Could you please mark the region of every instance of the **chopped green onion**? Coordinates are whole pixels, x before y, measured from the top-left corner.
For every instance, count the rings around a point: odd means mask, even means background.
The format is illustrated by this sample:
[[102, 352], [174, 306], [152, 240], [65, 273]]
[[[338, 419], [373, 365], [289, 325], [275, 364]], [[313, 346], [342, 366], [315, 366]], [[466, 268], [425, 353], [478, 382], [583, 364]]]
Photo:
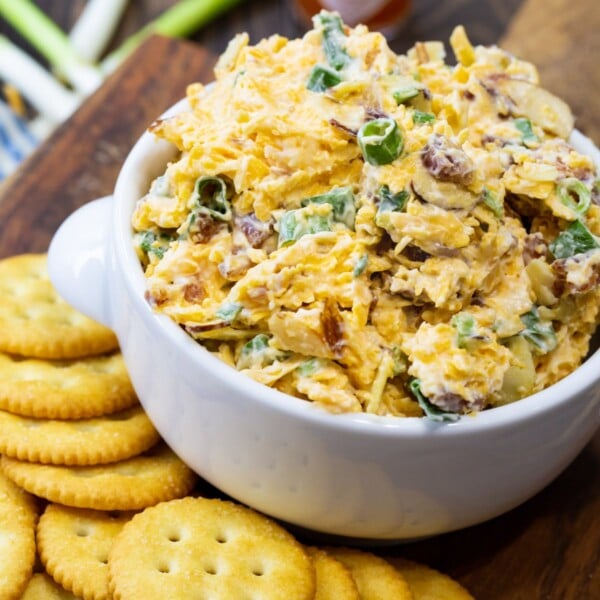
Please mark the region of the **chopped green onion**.
[[501, 218], [504, 214], [504, 210], [502, 205], [496, 197], [488, 188], [484, 187], [481, 199], [486, 206], [490, 209], [497, 218]]
[[435, 115], [431, 113], [423, 112], [424, 111], [414, 110], [412, 117], [414, 124], [425, 124], [433, 122], [435, 119]]
[[585, 215], [591, 206], [591, 192], [585, 184], [579, 180], [573, 177], [569, 177], [560, 181], [557, 186], [557, 192], [560, 199], [563, 204], [575, 212], [580, 217]]
[[351, 187], [343, 187], [339, 188], [333, 188], [331, 191], [324, 194], [311, 197], [305, 199], [300, 203], [304, 207], [310, 204], [330, 204], [333, 209], [333, 220], [344, 224], [350, 229], [354, 229], [356, 213], [355, 199]]
[[269, 336], [263, 333], [257, 335], [249, 341], [244, 345], [241, 352], [243, 355], [262, 351], [269, 346]]
[[581, 221], [577, 220], [572, 223], [564, 230], [560, 233], [554, 241], [550, 243], [549, 248], [554, 257], [558, 259], [568, 258], [568, 257], [587, 252], [595, 249], [600, 248], [600, 241]]
[[368, 122], [362, 125], [358, 133], [358, 142], [364, 158], [369, 164], [377, 166], [388, 164], [392, 162], [399, 157], [403, 149], [404, 143], [403, 136], [395, 120], [391, 118], [379, 118]]
[[306, 209], [289, 210], [283, 214], [279, 222], [279, 237], [278, 246], [281, 247], [289, 245], [306, 235], [314, 234], [327, 231], [331, 231], [332, 225], [332, 212], [326, 215], [312, 214], [306, 214]]
[[146, 254], [153, 254], [160, 259], [162, 259], [169, 246], [171, 239], [167, 234], [158, 234], [149, 230], [137, 234], [138, 243], [141, 250]]
[[398, 105], [403, 104], [414, 98], [419, 95], [420, 91], [416, 86], [411, 86], [397, 90], [392, 93], [394, 99]]
[[409, 388], [411, 392], [415, 397], [419, 405], [424, 412], [426, 417], [435, 422], [456, 422], [460, 417], [458, 414], [444, 411], [435, 405], [427, 398], [423, 394], [421, 390], [421, 381], [418, 379], [412, 379], [409, 384]]
[[[180, 0], [171, 7], [160, 14], [156, 19], [149, 23], [140, 30], [125, 40], [125, 42], [105, 58], [101, 64], [101, 68], [104, 73], [112, 72], [126, 57], [146, 39], [153, 34], [158, 34], [170, 37], [185, 37], [193, 33], [201, 27], [240, 2], [242, 0]], [[14, 0], [5, 0], [9, 3]]]
[[342, 80], [338, 73], [330, 68], [319, 65], [317, 65], [312, 68], [306, 87], [311, 91], [318, 92], [324, 92], [333, 87], [339, 84]]
[[299, 365], [296, 369], [298, 375], [304, 377], [308, 377], [314, 374], [321, 366], [321, 361], [317, 358], [312, 358], [308, 359]]
[[526, 145], [539, 142], [539, 138], [535, 134], [533, 131], [533, 128], [531, 120], [527, 118], [518, 118], [513, 120], [513, 123], [517, 130], [521, 133], [522, 141]]
[[468, 341], [476, 335], [475, 328], [475, 319], [469, 313], [461, 312], [453, 316], [451, 320], [451, 324], [457, 331], [457, 343], [458, 347], [463, 349], [468, 347]]
[[314, 21], [315, 27], [319, 27], [322, 29], [323, 41], [323, 49], [329, 65], [338, 72], [340, 70], [350, 62], [350, 58], [342, 44], [342, 40], [345, 36], [342, 20], [337, 14], [328, 13], [324, 11], [314, 17]]
[[538, 354], [545, 354], [553, 350], [557, 344], [557, 338], [551, 323], [545, 323], [540, 320], [539, 313], [536, 306], [530, 311], [521, 316], [521, 320], [525, 326], [524, 330], [520, 332], [520, 335], [533, 344], [535, 349]]
[[241, 304], [237, 303], [226, 303], [219, 308], [216, 312], [216, 316], [224, 321], [232, 322], [237, 318], [243, 308]]
[[368, 263], [368, 254], [365, 253], [359, 258], [353, 270], [353, 276], [358, 277], [364, 272]]
[[232, 221], [232, 213], [229, 199], [231, 196], [231, 190], [223, 178], [208, 176], [202, 176], [196, 180], [191, 200], [194, 211], [200, 214], [205, 214], [215, 219], [223, 221]]
[[410, 195], [408, 191], [402, 190], [396, 193], [392, 193], [388, 185], [384, 185], [379, 188], [377, 195], [379, 201], [376, 219], [376, 224], [378, 219], [384, 212], [399, 212], [404, 210], [409, 199]]

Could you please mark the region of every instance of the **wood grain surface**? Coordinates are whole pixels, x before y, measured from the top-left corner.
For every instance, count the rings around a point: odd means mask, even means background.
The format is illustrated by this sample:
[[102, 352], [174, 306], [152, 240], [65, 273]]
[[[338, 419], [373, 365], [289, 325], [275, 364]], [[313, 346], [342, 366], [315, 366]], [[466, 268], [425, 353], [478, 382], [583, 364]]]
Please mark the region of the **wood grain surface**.
[[[194, 44], [157, 38], [150, 40], [29, 159], [17, 173], [0, 187], [0, 257], [27, 251], [44, 251], [56, 228], [71, 211], [92, 199], [111, 192], [123, 157], [145, 127], [171, 103], [183, 96], [186, 85], [194, 80], [210, 81], [214, 56], [235, 32], [248, 29], [254, 39], [277, 32], [292, 36], [302, 32], [283, 1], [249, 0], [194, 37], [208, 48], [209, 52]], [[481, 525], [427, 540], [377, 551], [403, 555], [420, 560], [454, 576], [479, 600], [600, 600], [600, 433], [573, 462], [549, 487], [513, 511]], [[512, 12], [522, 4], [516, 0], [425, 0], [415, 3], [412, 16], [402, 35], [391, 44], [401, 51], [418, 39], [446, 39], [454, 24], [464, 22], [474, 43], [493, 43], [502, 38], [510, 49], [538, 62], [544, 83], [571, 102], [579, 115], [578, 126], [598, 141], [598, 74], [590, 57], [572, 56], [581, 45], [597, 53], [597, 0], [528, 0], [510, 21]], [[115, 43], [173, 2], [162, 0], [137, 0], [131, 4]], [[37, 2], [67, 28], [83, 5], [83, 0], [43, 0]], [[596, 23], [589, 31], [584, 24]]]

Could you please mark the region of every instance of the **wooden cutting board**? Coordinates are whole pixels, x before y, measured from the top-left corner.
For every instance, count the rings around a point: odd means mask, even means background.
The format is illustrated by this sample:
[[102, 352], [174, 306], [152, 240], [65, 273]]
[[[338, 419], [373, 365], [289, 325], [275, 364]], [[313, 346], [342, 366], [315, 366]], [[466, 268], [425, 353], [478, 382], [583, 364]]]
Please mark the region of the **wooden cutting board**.
[[[28, 251], [45, 251], [53, 234], [64, 218], [80, 205], [112, 191], [121, 163], [132, 145], [148, 124], [166, 108], [184, 95], [186, 85], [195, 80], [211, 81], [214, 57], [194, 44], [155, 37], [149, 40], [35, 154], [0, 189], [0, 257]], [[430, 564], [462, 581], [478, 600], [578, 600], [600, 598], [600, 473], [600, 435], [597, 435], [571, 466], [553, 483], [534, 498], [507, 514], [475, 527], [409, 545], [385, 549], [382, 553], [400, 554]], [[524, 18], [538, 20], [538, 13], [520, 13], [506, 39], [516, 46]], [[597, 122], [586, 111], [582, 128], [590, 133]], [[544, 6], [565, 0], [532, 0], [532, 6]], [[542, 77], [554, 64], [545, 65], [542, 55]], [[578, 83], [580, 93], [585, 94], [586, 80]], [[536, 45], [521, 54], [538, 52]]]

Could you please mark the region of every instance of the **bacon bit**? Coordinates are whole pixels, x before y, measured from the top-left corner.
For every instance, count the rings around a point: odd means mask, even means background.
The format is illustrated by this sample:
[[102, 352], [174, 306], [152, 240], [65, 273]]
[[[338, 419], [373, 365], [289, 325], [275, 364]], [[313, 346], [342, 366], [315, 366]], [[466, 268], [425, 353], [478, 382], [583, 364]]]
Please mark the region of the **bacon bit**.
[[430, 58], [426, 48], [425, 44], [421, 42], [417, 42], [414, 47], [416, 52], [417, 60], [419, 64], [423, 64], [429, 62]]
[[190, 226], [189, 233], [190, 239], [195, 243], [207, 243], [215, 234], [220, 227], [222, 225], [211, 217], [200, 213], [197, 216], [192, 226]]
[[416, 262], [423, 262], [432, 256], [417, 246], [410, 244], [403, 250], [402, 254], [411, 261]]
[[194, 303], [198, 303], [207, 297], [206, 289], [201, 281], [195, 281], [197, 282], [190, 283], [184, 286], [183, 291], [184, 298], [187, 302]]
[[326, 342], [336, 358], [341, 358], [343, 349], [345, 345], [344, 336], [344, 324], [336, 301], [331, 298], [326, 298], [323, 311], [321, 315], [321, 323]]
[[422, 151], [421, 158], [423, 164], [429, 173], [438, 180], [448, 182], [453, 182], [459, 184], [466, 185], [471, 182], [473, 176], [474, 168], [473, 163], [466, 153], [459, 147], [453, 144], [445, 137], [439, 134], [435, 134], [430, 137], [428, 142]]
[[479, 410], [483, 408], [484, 404], [484, 398], [477, 398], [472, 402], [467, 402], [463, 397], [458, 394], [450, 392], [445, 392], [445, 393], [429, 398], [430, 402], [445, 411], [456, 413], [464, 413], [473, 410]]
[[525, 265], [529, 264], [533, 260], [547, 256], [548, 248], [543, 236], [540, 232], [529, 234], [527, 234], [524, 242], [523, 257]]
[[201, 324], [193, 325], [185, 325], [183, 329], [193, 336], [195, 334], [225, 328], [229, 326], [232, 322], [225, 320], [215, 321]]
[[600, 283], [600, 264], [594, 265], [591, 275], [588, 280], [579, 286], [575, 285], [567, 280], [569, 269], [567, 264], [580, 263], [588, 258], [576, 255], [568, 258], [555, 260], [551, 266], [556, 277], [553, 287], [553, 292], [556, 297], [560, 297], [566, 292], [570, 294], [582, 294], [588, 292], [597, 287]]
[[336, 119], [332, 117], [329, 121], [330, 124], [334, 127], [353, 137], [356, 137], [358, 133], [357, 130], [351, 128], [343, 124]]
[[249, 213], [249, 214], [235, 218], [235, 225], [239, 227], [244, 234], [250, 245], [254, 248], [261, 248], [266, 240], [270, 237], [273, 231], [272, 224], [270, 221], [264, 222], [257, 218], [254, 213]]
[[150, 306], [155, 307], [159, 306], [165, 303], [168, 299], [166, 292], [164, 290], [160, 290], [154, 293], [148, 290], [145, 290], [144, 297]]
[[368, 118], [367, 121], [382, 118], [387, 118], [388, 116], [387, 114], [380, 109], [373, 107], [366, 107], [365, 112]]
[[475, 94], [468, 90], [464, 90], [462, 93], [463, 98], [464, 98], [469, 101], [471, 101], [475, 100], [476, 97]]

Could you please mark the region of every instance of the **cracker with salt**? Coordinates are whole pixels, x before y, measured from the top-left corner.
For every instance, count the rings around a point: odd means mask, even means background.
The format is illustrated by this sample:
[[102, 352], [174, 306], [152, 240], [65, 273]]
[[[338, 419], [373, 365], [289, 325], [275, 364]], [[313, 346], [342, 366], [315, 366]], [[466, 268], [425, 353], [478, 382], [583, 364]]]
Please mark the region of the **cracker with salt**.
[[197, 477], [166, 445], [161, 443], [146, 453], [121, 461], [104, 465], [88, 466], [69, 466], [47, 465], [22, 461], [2, 456], [0, 464], [4, 474], [28, 492], [50, 501], [70, 506], [100, 510], [136, 510], [151, 506], [159, 502], [185, 496], [192, 489]]
[[6, 600], [20, 599], [32, 574], [36, 554], [35, 529], [37, 514], [35, 503], [31, 497], [0, 473], [0, 583], [1, 599]]
[[407, 582], [415, 600], [474, 600], [472, 595], [462, 586], [456, 581], [447, 575], [427, 566], [423, 564], [399, 557], [386, 557], [389, 563], [397, 569]]
[[146, 451], [157, 443], [161, 438], [140, 405], [126, 410], [91, 419], [65, 420], [36, 419], [17, 415], [0, 410], [0, 453], [12, 458], [24, 461], [61, 465], [90, 465], [108, 463], [126, 459]]
[[408, 584], [397, 570], [384, 559], [369, 552], [352, 548], [340, 547], [328, 547], [323, 550], [344, 564], [350, 570], [359, 591], [359, 597], [363, 600], [413, 600]]
[[314, 569], [308, 555], [292, 535], [270, 519], [244, 506], [221, 500], [190, 497], [156, 505], [134, 516], [117, 537], [109, 554], [110, 583], [115, 600], [161, 600], [165, 598], [192, 599], [202, 598], [223, 599], [260, 598], [264, 600], [307, 600], [313, 598], [315, 592]]
[[46, 570], [60, 586], [86, 600], [104, 600], [110, 598], [109, 591], [108, 554], [114, 540], [124, 525], [133, 516], [129, 513], [97, 511], [67, 507], [49, 503], [40, 519], [37, 528], [37, 539], [39, 555]]
[[26, 589], [20, 600], [80, 600], [74, 595], [57, 584], [50, 576], [45, 573], [35, 573], [30, 580]]
[[131, 407], [138, 402], [120, 351], [108, 355], [74, 360], [52, 360], [28, 359], [0, 352], [0, 409], [29, 417], [59, 419], [78, 419], [98, 416]]
[[305, 549], [311, 558], [315, 569], [316, 581], [316, 589], [315, 600], [359, 600], [360, 598], [357, 586], [349, 569], [336, 559], [322, 550], [318, 548], [310, 546]]
[[48, 276], [46, 254], [23, 254], [0, 260], [0, 351], [32, 357], [57, 359], [62, 358], [74, 358], [105, 353], [116, 349], [118, 342], [112, 331], [77, 311], [61, 298], [51, 283]]

